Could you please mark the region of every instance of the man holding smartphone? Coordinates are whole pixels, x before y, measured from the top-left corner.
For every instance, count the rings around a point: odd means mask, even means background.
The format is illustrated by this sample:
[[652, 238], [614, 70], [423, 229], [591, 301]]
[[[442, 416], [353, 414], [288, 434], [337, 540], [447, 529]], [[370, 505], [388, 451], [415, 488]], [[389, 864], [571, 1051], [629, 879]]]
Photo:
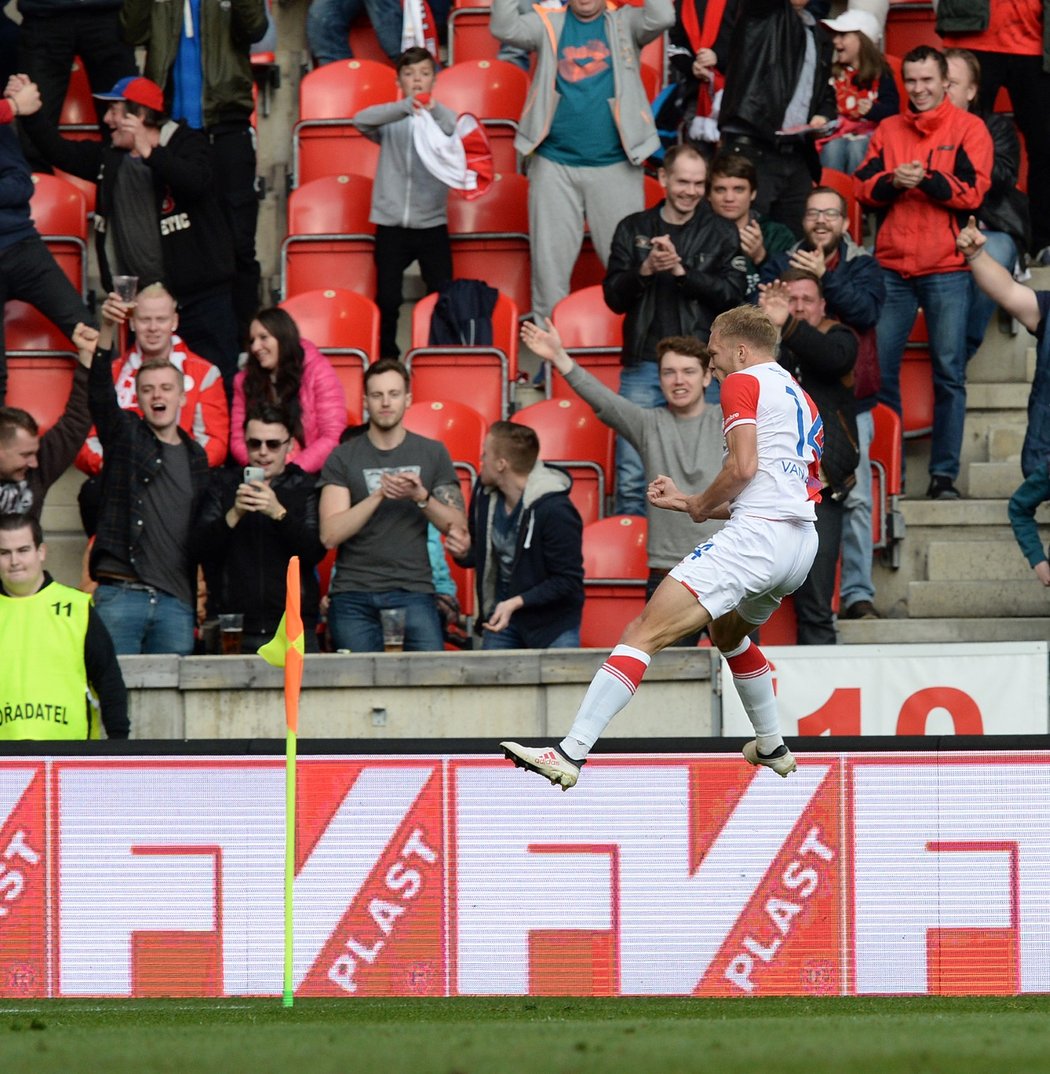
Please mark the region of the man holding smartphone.
[[264, 405], [250, 411], [244, 427], [249, 463], [242, 471], [215, 471], [194, 536], [194, 551], [204, 565], [210, 596], [210, 611], [215, 614], [239, 613], [244, 615], [243, 652], [251, 653], [273, 638], [285, 608], [287, 564], [292, 555], [301, 558], [301, 607], [307, 651], [318, 651], [316, 629], [319, 613], [319, 586], [313, 567], [326, 553], [318, 533], [318, 497], [314, 478], [286, 459], [292, 441], [287, 413], [278, 406]]

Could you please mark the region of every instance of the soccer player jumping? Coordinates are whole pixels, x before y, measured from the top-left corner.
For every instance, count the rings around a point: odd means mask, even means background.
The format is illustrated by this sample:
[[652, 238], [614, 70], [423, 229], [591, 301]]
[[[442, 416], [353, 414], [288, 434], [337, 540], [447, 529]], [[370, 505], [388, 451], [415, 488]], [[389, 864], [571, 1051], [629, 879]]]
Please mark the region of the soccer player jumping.
[[653, 507], [687, 512], [695, 522], [728, 517], [726, 526], [684, 558], [664, 579], [639, 617], [627, 626], [618, 645], [595, 675], [567, 736], [556, 746], [536, 749], [508, 741], [500, 744], [507, 758], [566, 790], [575, 784], [589, 751], [613, 717], [630, 701], [655, 653], [705, 626], [727, 660], [736, 688], [757, 736], [743, 747], [744, 759], [787, 777], [797, 766], [781, 735], [770, 667], [760, 649], [748, 638], [807, 577], [817, 549], [814, 505], [820, 496], [819, 464], [824, 430], [815, 404], [777, 360], [778, 330], [760, 307], [742, 306], [717, 316], [708, 343], [714, 374], [720, 382], [725, 452], [722, 469], [706, 491], [688, 496], [661, 474], [649, 484], [648, 499]]

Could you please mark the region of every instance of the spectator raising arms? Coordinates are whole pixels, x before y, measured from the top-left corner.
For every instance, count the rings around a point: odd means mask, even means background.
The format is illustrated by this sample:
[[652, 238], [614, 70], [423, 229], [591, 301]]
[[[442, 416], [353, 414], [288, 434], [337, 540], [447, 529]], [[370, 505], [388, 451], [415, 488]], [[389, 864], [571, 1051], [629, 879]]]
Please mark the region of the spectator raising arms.
[[880, 50], [881, 27], [878, 19], [867, 10], [847, 10], [836, 19], [824, 21], [824, 26], [833, 33], [834, 60], [832, 78], [839, 118], [839, 125], [826, 140], [817, 143], [822, 166], [852, 174], [864, 158], [872, 132], [883, 118], [897, 114], [900, 109], [899, 95], [893, 73]]
[[251, 324], [249, 336], [249, 357], [246, 367], [235, 378], [231, 420], [231, 455], [241, 466], [248, 462], [248, 452], [244, 435], [244, 425], [248, 411], [265, 404], [279, 405], [287, 412], [296, 448], [288, 457], [307, 473], [319, 473], [346, 425], [346, 404], [345, 395], [335, 370], [314, 344], [301, 338], [295, 320], [281, 308], [260, 310]]

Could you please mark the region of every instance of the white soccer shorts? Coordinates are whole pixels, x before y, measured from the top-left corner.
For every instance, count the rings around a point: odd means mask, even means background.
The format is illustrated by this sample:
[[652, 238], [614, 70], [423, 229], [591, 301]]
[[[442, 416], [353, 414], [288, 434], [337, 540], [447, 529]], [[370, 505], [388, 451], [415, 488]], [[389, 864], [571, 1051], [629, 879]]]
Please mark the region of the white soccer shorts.
[[815, 556], [818, 542], [814, 523], [806, 520], [772, 520], [747, 515], [731, 518], [724, 527], [682, 560], [669, 572], [669, 576], [686, 586], [715, 620], [735, 608], [744, 620], [757, 626], [765, 622], [779, 606], [783, 597], [794, 592], [807, 577]]

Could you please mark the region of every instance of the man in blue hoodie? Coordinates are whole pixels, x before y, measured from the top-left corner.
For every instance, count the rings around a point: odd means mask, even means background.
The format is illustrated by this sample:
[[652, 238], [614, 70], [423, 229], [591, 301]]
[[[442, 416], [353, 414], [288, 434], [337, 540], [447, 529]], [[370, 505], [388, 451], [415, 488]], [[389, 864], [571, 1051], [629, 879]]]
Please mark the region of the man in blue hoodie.
[[583, 604], [582, 519], [569, 498], [571, 477], [539, 460], [539, 440], [534, 430], [522, 424], [502, 421], [492, 424], [484, 442], [479, 477], [472, 495], [468, 514], [469, 532], [453, 525], [445, 546], [462, 565], [476, 567], [478, 618], [476, 628], [482, 635], [483, 650], [523, 648], [578, 648]]

